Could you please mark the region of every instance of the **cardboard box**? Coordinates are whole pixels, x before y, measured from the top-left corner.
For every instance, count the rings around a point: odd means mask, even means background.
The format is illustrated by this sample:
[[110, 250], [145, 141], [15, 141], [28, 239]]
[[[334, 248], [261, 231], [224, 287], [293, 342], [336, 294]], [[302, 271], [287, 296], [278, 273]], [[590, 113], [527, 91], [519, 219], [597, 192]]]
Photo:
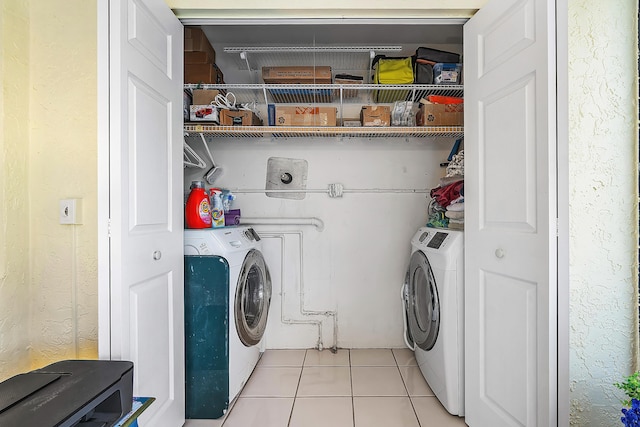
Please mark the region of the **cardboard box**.
[[332, 79], [331, 66], [285, 66], [281, 67], [262, 67], [262, 76], [265, 83], [270, 84], [331, 84]]
[[336, 126], [337, 107], [316, 107], [294, 106], [276, 106], [275, 113], [275, 126]]
[[222, 84], [224, 83], [222, 71], [214, 64], [185, 64], [184, 69], [184, 83], [191, 84]]
[[212, 122], [219, 125], [220, 117], [219, 119], [220, 114], [219, 113], [220, 111], [218, 107], [211, 105], [190, 105], [190, 121], [197, 121]]
[[362, 126], [390, 126], [391, 118], [391, 110], [389, 106], [373, 105], [375, 106], [363, 106], [361, 110], [361, 120]]
[[184, 29], [184, 39], [189, 39], [197, 37], [204, 34], [201, 28], [199, 27], [189, 26], [185, 26]]
[[425, 103], [421, 102], [416, 117], [416, 122], [417, 126], [464, 126], [464, 104], [439, 104]]
[[201, 28], [195, 27], [184, 27], [184, 52], [206, 52], [209, 57], [213, 59], [209, 62], [212, 63], [215, 61], [215, 52], [209, 41], [204, 33]]
[[199, 89], [192, 89], [192, 95], [193, 99], [192, 103], [196, 105], [202, 105], [211, 104], [215, 99], [217, 95], [221, 93], [219, 90]]
[[211, 64], [215, 63], [215, 54], [211, 56], [210, 52], [204, 51], [184, 51], [184, 64], [198, 64], [211, 63]]
[[247, 110], [234, 110], [222, 109], [220, 113], [220, 125], [233, 126], [261, 126], [263, 121], [251, 111]]

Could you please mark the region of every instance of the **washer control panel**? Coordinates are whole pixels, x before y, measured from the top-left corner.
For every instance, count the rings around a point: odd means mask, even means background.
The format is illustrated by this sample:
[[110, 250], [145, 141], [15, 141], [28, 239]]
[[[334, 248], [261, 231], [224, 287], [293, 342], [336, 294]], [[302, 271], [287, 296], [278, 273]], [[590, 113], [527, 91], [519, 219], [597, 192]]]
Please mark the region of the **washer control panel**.
[[233, 252], [254, 247], [261, 239], [252, 227], [226, 227], [225, 228], [190, 230], [185, 230], [185, 255], [220, 255], [227, 252]]
[[245, 245], [260, 241], [260, 238], [253, 228], [249, 227], [245, 228], [229, 228], [221, 232], [216, 232], [216, 237], [220, 240], [222, 244], [230, 246], [234, 248], [239, 248]]

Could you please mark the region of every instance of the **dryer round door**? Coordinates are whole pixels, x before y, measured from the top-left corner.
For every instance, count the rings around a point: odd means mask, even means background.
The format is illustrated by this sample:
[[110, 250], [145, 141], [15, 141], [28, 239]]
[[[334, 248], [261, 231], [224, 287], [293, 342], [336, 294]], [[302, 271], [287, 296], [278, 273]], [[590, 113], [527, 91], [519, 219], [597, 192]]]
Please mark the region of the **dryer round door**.
[[415, 345], [426, 351], [431, 350], [435, 344], [438, 336], [440, 323], [440, 305], [437, 287], [431, 266], [423, 251], [415, 251], [411, 258], [408, 273], [408, 284], [406, 293], [407, 303], [407, 314], [408, 328]]
[[262, 337], [266, 327], [272, 287], [270, 275], [261, 252], [257, 250], [250, 250], [246, 256], [241, 269], [236, 289], [234, 309], [236, 330], [241, 341], [245, 346], [252, 346], [258, 344]]

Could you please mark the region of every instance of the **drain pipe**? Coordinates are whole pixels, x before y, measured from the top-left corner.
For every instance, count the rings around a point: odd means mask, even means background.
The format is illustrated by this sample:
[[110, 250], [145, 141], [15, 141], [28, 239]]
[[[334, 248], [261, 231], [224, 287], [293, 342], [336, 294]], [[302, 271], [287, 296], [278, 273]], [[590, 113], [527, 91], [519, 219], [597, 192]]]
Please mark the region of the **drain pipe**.
[[[333, 346], [329, 349], [333, 353], [337, 353], [337, 338], [338, 332], [337, 315], [337, 311], [326, 310], [322, 311], [309, 310], [305, 309], [305, 302], [304, 298], [305, 294], [304, 274], [303, 253], [303, 235], [302, 231], [294, 231], [288, 232], [279, 232], [269, 233], [261, 232], [260, 235], [266, 238], [276, 238], [280, 240], [281, 244], [281, 272], [284, 273], [284, 263], [286, 250], [285, 235], [297, 235], [300, 242], [300, 267], [299, 272], [300, 294], [299, 310], [301, 315], [305, 316], [322, 316], [327, 317], [331, 316], [333, 319]], [[313, 324], [318, 326], [318, 336], [317, 347], [319, 351], [324, 348], [322, 340], [322, 321], [313, 319], [303, 320], [289, 319], [284, 316], [284, 308], [285, 292], [281, 289], [281, 321], [285, 324]]]

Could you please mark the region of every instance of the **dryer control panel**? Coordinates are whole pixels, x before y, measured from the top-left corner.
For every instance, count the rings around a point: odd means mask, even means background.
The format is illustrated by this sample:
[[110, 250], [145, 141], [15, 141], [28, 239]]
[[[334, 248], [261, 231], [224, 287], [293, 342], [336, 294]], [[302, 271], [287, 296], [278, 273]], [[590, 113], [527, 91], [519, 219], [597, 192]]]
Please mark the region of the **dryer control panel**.
[[439, 249], [442, 244], [449, 234], [441, 232], [436, 232], [433, 236], [429, 241], [429, 242], [426, 247], [437, 249]]
[[422, 227], [416, 233], [412, 239], [411, 243], [415, 246], [423, 250], [434, 251], [439, 252], [448, 250], [451, 246], [456, 244], [456, 242], [463, 239], [463, 233], [459, 231], [455, 230], [436, 229], [432, 228]]

